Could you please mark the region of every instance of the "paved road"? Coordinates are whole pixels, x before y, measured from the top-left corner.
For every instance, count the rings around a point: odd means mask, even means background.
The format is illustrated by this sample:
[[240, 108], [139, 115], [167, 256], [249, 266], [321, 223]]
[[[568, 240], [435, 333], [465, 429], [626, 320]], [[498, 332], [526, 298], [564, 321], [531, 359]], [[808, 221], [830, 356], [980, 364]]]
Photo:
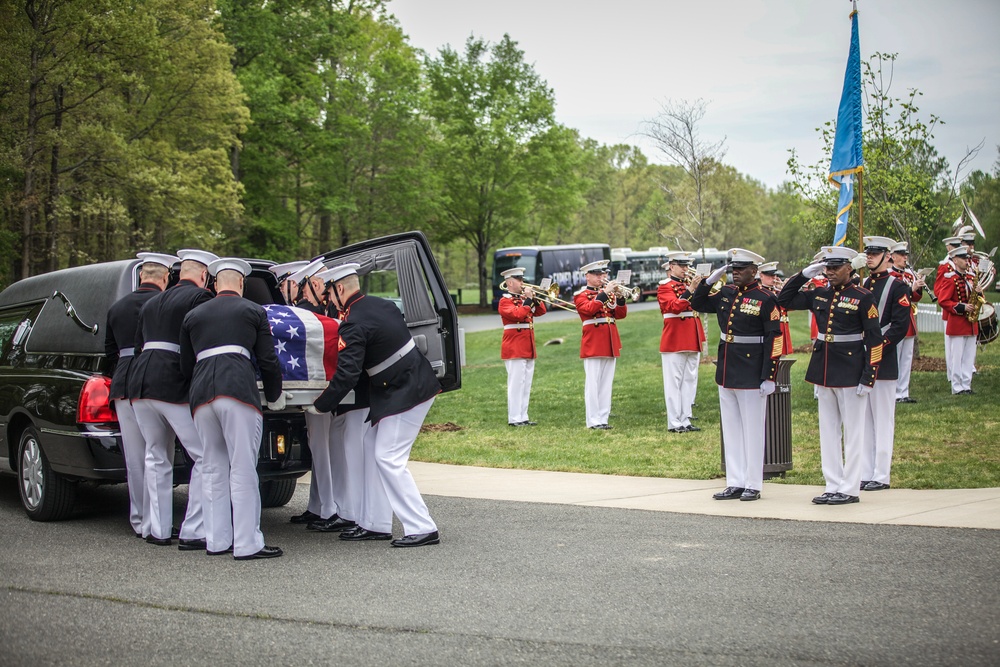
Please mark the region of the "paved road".
[[242, 562], [151, 546], [131, 536], [125, 522], [126, 496], [122, 486], [87, 490], [78, 517], [61, 523], [33, 524], [20, 511], [14, 479], [0, 477], [0, 664], [268, 664], [547, 665], [670, 664], [715, 665], [1000, 664], [1000, 588], [997, 583], [1000, 531], [818, 523], [673, 514], [625, 509], [426, 496], [444, 538], [440, 546], [409, 550], [391, 549], [384, 543], [349, 544], [287, 524], [287, 517], [304, 509], [307, 489], [301, 484], [289, 507], [264, 511], [263, 527], [268, 543], [282, 546], [288, 555], [273, 561]]

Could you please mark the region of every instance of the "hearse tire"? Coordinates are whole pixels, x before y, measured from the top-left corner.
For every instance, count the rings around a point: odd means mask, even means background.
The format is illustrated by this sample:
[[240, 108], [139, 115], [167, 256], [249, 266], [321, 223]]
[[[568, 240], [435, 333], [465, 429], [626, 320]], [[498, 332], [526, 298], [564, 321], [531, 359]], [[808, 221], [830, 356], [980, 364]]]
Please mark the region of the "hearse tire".
[[17, 464], [18, 486], [22, 505], [28, 517], [35, 521], [52, 521], [65, 519], [72, 513], [76, 494], [76, 485], [66, 480], [52, 470], [42, 450], [37, 432], [34, 427], [27, 427], [21, 434], [17, 451]]
[[261, 506], [265, 508], [274, 507], [280, 507], [285, 505], [290, 501], [294, 494], [297, 482], [296, 478], [283, 478], [263, 481], [260, 484]]

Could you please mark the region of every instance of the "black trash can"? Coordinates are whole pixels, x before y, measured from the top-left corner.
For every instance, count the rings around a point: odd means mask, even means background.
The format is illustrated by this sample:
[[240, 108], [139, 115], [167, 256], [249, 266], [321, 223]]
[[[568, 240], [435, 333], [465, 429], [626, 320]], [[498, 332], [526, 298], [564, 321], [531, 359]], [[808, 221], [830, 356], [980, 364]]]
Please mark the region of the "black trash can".
[[[782, 357], [779, 361], [775, 382], [776, 386], [775, 392], [768, 397], [766, 410], [764, 463], [763, 468], [764, 478], [783, 477], [792, 467], [791, 400], [790, 367], [796, 360]], [[726, 470], [724, 446], [724, 440], [720, 427], [721, 459], [721, 469], [724, 474]]]

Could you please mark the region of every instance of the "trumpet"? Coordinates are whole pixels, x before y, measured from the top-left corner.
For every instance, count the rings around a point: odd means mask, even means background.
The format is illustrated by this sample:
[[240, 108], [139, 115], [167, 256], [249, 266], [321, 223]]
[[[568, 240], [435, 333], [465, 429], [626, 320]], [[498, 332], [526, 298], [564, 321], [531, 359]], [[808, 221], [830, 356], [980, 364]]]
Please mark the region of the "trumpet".
[[628, 299], [632, 301], [637, 301], [641, 295], [641, 289], [638, 285], [630, 289], [620, 283], [613, 281], [605, 281], [602, 287], [612, 286], [612, 292], [617, 298]]
[[[522, 290], [529, 289], [533, 292], [534, 297], [548, 305], [576, 312], [575, 303], [560, 299], [560, 286], [556, 283], [552, 283], [547, 289], [543, 289], [541, 286], [528, 283], [522, 283]], [[505, 280], [499, 285], [500, 291], [508, 291], [507, 281]]]

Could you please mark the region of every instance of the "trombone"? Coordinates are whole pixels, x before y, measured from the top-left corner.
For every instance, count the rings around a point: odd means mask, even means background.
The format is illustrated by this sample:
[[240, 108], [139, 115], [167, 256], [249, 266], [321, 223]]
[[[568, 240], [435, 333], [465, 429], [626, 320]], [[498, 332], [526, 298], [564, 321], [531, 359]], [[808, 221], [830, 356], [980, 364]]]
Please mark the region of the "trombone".
[[[558, 284], [554, 282], [545, 290], [541, 286], [528, 283], [522, 283], [522, 289], [531, 289], [537, 299], [548, 305], [571, 311], [576, 312], [575, 303], [559, 298], [560, 288]], [[499, 284], [500, 291], [508, 291], [507, 281], [505, 280]]]

